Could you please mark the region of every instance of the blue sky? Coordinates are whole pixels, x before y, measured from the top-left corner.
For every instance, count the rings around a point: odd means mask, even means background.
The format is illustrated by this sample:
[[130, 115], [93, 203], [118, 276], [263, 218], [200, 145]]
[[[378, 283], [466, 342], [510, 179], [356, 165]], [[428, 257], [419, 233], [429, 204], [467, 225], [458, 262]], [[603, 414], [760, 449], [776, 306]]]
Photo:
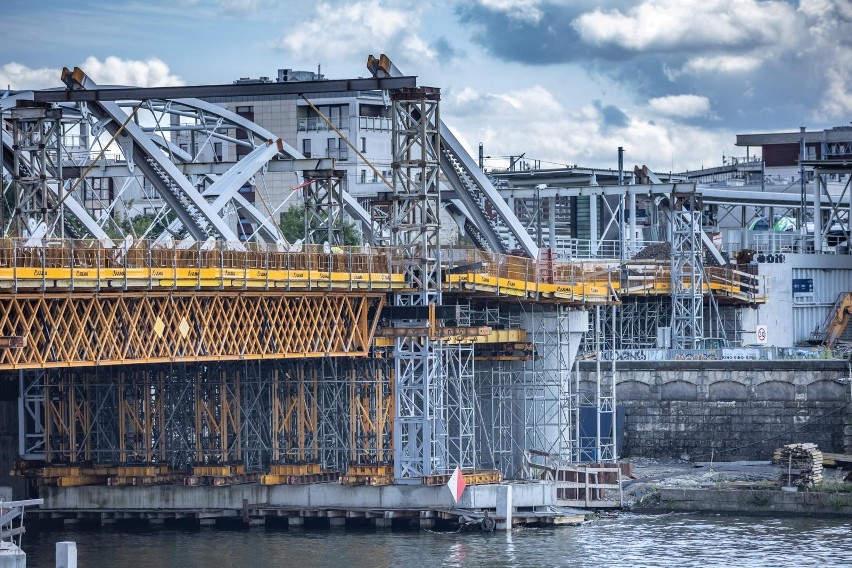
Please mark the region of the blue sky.
[[419, 76], [419, 83], [442, 88], [442, 117], [473, 152], [481, 140], [489, 156], [521, 155], [549, 164], [615, 167], [617, 146], [625, 146], [627, 164], [646, 164], [660, 171], [719, 164], [723, 155], [743, 155], [733, 144], [737, 133], [823, 128], [852, 122], [852, 0], [439, 0], [415, 3], [399, 0], [294, 2], [289, 0], [182, 0], [114, 1], [4, 0], [0, 23], [0, 85], [20, 89], [56, 86], [61, 67], [79, 65], [99, 82], [148, 85], [228, 83], [239, 77], [275, 76], [278, 68], [315, 70], [319, 64], [330, 79], [366, 76], [366, 55], [386, 52], [403, 72]]

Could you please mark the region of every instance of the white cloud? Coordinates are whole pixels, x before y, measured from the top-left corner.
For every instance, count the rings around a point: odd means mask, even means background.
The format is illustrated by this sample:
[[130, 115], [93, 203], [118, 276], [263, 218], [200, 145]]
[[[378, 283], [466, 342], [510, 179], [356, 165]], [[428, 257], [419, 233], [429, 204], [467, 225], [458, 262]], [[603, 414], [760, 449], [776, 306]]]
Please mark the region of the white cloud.
[[[102, 61], [90, 56], [78, 66], [98, 84], [109, 85], [128, 85], [144, 87], [183, 85], [184, 81], [178, 76], [170, 73], [169, 66], [160, 59], [152, 58], [144, 61], [136, 60], [126, 60], [110, 55]], [[60, 68], [43, 68], [33, 69], [15, 62], [10, 62], [0, 67], [0, 88], [4, 89], [9, 85], [13, 90], [42, 89], [62, 86]]]
[[809, 37], [801, 49], [801, 56], [810, 58], [816, 66], [826, 65], [824, 69], [816, 68], [825, 82], [822, 92], [822, 96], [814, 107], [813, 118], [820, 121], [847, 120], [852, 112], [852, 51], [847, 39], [852, 20], [852, 3], [847, 0], [800, 0], [799, 12], [807, 19]]
[[705, 116], [709, 115], [711, 108], [710, 100], [707, 97], [690, 94], [685, 95], [676, 95], [653, 98], [648, 101], [648, 105], [655, 113], [666, 116], [678, 118], [692, 118]]
[[486, 8], [496, 11], [505, 13], [509, 19], [519, 22], [537, 24], [541, 19], [543, 14], [540, 7], [542, 0], [478, 0], [479, 4]]
[[33, 69], [16, 62], [9, 62], [0, 67], [0, 89], [4, 90], [9, 87], [13, 90], [39, 89], [62, 86], [59, 69], [44, 68]]
[[690, 58], [678, 73], [689, 73], [694, 75], [725, 74], [743, 73], [755, 70], [761, 65], [762, 61], [759, 57], [748, 55], [722, 55], [718, 56], [701, 56]]
[[795, 10], [788, 3], [777, 0], [764, 1], [752, 0], [645, 0], [625, 12], [617, 9], [605, 11], [599, 9], [582, 14], [572, 24], [583, 40], [590, 44], [600, 46], [611, 45], [634, 51], [715, 48], [731, 48], [760, 45], [778, 45], [792, 41], [800, 35]]
[[276, 48], [284, 50], [299, 58], [313, 58], [318, 61], [345, 58], [351, 58], [352, 54], [383, 53], [393, 53], [399, 60], [414, 62], [433, 61], [438, 56], [414, 30], [420, 27], [420, 12], [410, 9], [396, 9], [381, 2], [377, 4], [368, 0], [361, 0], [350, 4], [333, 6], [326, 2], [317, 3], [306, 20], [295, 26], [273, 44]]
[[179, 76], [171, 74], [168, 65], [158, 58], [151, 58], [145, 61], [135, 60], [126, 60], [113, 56], [108, 56], [102, 61], [90, 56], [80, 66], [96, 83], [107, 85], [129, 85], [143, 87], [153, 87], [183, 85], [184, 81]]
[[[537, 85], [527, 89], [486, 94], [467, 89], [448, 94], [442, 107], [442, 117], [472, 155], [476, 155], [478, 143], [483, 142], [486, 154], [496, 157], [525, 153], [530, 160], [541, 160], [543, 168], [555, 164], [576, 164], [591, 167], [615, 167], [618, 146], [626, 148], [628, 164], [647, 164], [650, 168], [668, 171], [673, 166], [679, 170], [715, 163], [723, 152], [730, 152], [736, 136], [732, 131], [708, 131], [700, 127], [682, 124], [674, 117], [657, 113], [651, 114], [646, 107], [629, 110], [626, 126], [607, 125], [601, 105], [589, 104], [573, 106], [573, 101], [559, 98], [562, 94]], [[676, 103], [689, 102], [689, 98], [677, 99]], [[500, 163], [493, 159], [489, 163], [495, 167]], [[692, 103], [697, 108], [702, 106], [701, 101]], [[709, 113], [709, 101], [705, 105]]]

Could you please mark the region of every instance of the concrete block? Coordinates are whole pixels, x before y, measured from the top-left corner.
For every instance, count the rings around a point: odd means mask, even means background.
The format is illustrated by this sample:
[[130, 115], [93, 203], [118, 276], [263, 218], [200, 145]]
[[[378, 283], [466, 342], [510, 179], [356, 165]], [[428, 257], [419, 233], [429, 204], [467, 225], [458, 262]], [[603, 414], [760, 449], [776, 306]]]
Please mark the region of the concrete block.
[[370, 520], [376, 529], [380, 529], [384, 530], [391, 529], [392, 525], [392, 519], [388, 518], [374, 518]]
[[304, 528], [304, 518], [299, 516], [291, 516], [287, 518], [288, 528]]
[[341, 529], [345, 527], [346, 521], [346, 517], [330, 517], [328, 520], [329, 524], [329, 528], [336, 529]]
[[77, 568], [77, 550], [76, 543], [72, 541], [64, 541], [62, 542], [57, 542], [55, 547], [56, 553], [56, 568]]
[[502, 485], [497, 488], [496, 513], [496, 516], [505, 518], [505, 522], [500, 524], [509, 531], [512, 526], [512, 518], [514, 509], [513, 504], [513, 485]]

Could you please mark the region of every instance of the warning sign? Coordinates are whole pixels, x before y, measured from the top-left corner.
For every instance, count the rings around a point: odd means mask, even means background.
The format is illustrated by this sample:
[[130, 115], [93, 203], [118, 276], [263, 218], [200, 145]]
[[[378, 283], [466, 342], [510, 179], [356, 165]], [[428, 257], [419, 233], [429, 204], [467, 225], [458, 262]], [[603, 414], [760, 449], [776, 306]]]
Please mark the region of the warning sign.
[[768, 344], [768, 329], [766, 325], [758, 325], [756, 328], [756, 343], [761, 344]]

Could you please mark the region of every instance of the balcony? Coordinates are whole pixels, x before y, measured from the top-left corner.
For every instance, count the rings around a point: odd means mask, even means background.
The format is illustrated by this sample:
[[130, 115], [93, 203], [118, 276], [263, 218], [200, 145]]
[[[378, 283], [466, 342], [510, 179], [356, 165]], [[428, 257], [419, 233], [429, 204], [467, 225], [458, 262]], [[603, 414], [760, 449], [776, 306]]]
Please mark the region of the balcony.
[[[299, 118], [297, 127], [299, 132], [310, 132], [329, 131], [330, 129], [329, 125], [321, 118], [317, 117], [309, 117], [305, 118]], [[330, 121], [338, 130], [348, 130], [349, 124], [349, 119], [348, 116], [342, 117], [331, 118]]]

